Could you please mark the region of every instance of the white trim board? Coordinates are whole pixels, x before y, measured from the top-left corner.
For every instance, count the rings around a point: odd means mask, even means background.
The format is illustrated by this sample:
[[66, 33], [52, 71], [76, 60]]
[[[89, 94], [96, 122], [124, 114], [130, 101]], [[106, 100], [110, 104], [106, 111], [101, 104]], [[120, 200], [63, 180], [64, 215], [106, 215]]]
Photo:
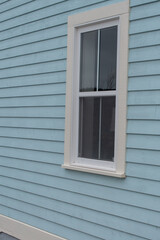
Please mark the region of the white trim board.
[[21, 240], [68, 240], [53, 234], [47, 232], [31, 226], [29, 225], [18, 221], [5, 216], [0, 214], [0, 232], [3, 232]]

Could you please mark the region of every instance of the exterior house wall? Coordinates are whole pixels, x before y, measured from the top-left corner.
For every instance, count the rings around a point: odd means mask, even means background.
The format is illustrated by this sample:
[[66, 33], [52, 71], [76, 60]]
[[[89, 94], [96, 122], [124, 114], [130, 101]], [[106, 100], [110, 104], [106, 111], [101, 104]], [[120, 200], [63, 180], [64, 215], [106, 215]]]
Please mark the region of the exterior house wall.
[[0, 0], [0, 7], [0, 153], [0, 214], [4, 215], [46, 231], [70, 240], [147, 240], [159, 240], [160, 232], [160, 173], [160, 90], [160, 83], [159, 79], [160, 71], [160, 18], [159, 14], [160, 0], [130, 0], [129, 56], [128, 105], [128, 118], [126, 156], [126, 178], [122, 179], [62, 169], [64, 158], [65, 87], [66, 77], [67, 29], [67, 17], [72, 14], [100, 7], [119, 2], [114, 0], [53, 0], [39, 0], [35, 1], [23, 0], [6, 1]]

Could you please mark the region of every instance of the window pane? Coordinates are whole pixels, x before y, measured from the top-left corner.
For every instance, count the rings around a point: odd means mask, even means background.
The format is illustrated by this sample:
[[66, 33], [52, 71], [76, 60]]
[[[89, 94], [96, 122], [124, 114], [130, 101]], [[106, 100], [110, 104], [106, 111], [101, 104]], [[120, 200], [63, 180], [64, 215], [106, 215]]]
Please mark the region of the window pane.
[[110, 97], [86, 97], [80, 98], [79, 115], [80, 116], [79, 121], [79, 152], [78, 156], [81, 157], [99, 160], [114, 161], [114, 148], [115, 126], [115, 96]]
[[80, 102], [79, 123], [79, 157], [82, 157], [96, 159], [98, 158], [99, 134], [99, 114], [100, 98], [87, 97], [85, 98], [80, 98]]
[[114, 146], [115, 128], [115, 98], [114, 96], [112, 97], [104, 97], [102, 98], [101, 123], [101, 150], [100, 159], [102, 160], [113, 161], [114, 159]]
[[95, 91], [96, 89], [97, 70], [97, 52], [98, 32], [96, 31], [92, 31], [90, 32], [82, 33], [81, 36], [81, 56], [80, 75], [80, 91]]
[[100, 35], [100, 61], [99, 70], [100, 68], [99, 75], [99, 91], [110, 90], [115, 90], [116, 88], [116, 71], [117, 51], [117, 26], [116, 26], [108, 28], [102, 29], [101, 28]]

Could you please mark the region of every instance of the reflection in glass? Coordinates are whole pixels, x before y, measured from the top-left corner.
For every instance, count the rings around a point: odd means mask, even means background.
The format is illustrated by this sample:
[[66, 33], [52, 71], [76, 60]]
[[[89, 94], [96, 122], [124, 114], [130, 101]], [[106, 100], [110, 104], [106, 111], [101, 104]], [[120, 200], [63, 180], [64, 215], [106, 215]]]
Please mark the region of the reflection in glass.
[[98, 158], [98, 151], [99, 131], [99, 127], [98, 129], [99, 123], [99, 106], [100, 98], [87, 97], [85, 98], [80, 98], [80, 110], [79, 115], [80, 113], [79, 130], [79, 157], [91, 158], [96, 159]]
[[96, 89], [97, 70], [97, 49], [98, 35], [98, 31], [93, 31], [89, 32], [83, 33], [81, 35], [81, 51], [80, 56], [81, 54], [80, 71], [80, 91], [95, 91]]
[[111, 97], [86, 97], [80, 98], [79, 113], [80, 118], [79, 119], [79, 157], [88, 158], [97, 160], [99, 159], [101, 160], [114, 161], [114, 146], [115, 124], [115, 96]]
[[117, 26], [112, 27], [103, 29], [100, 30], [100, 54], [99, 73], [99, 91], [110, 90], [115, 90], [116, 88], [116, 69], [117, 49]]
[[101, 98], [102, 100], [102, 104], [101, 127], [101, 150], [100, 159], [102, 160], [113, 161], [114, 159], [114, 146], [115, 128], [115, 98], [114, 96], [112, 97], [105, 97]]

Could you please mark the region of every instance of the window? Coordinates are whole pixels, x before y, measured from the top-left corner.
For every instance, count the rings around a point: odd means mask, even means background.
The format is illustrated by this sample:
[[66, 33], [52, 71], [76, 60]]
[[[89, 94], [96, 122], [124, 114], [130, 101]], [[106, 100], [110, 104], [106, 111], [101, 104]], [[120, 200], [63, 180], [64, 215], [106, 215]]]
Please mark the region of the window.
[[65, 140], [65, 159], [63, 167], [70, 169], [108, 175], [112, 176], [121, 177], [125, 177], [125, 149], [126, 127], [126, 108], [127, 86], [128, 45], [128, 11], [129, 7], [128, 0], [114, 5], [110, 5], [102, 8], [71, 16], [68, 23], [68, 44], [67, 67], [67, 81], [66, 104], [66, 117]]

